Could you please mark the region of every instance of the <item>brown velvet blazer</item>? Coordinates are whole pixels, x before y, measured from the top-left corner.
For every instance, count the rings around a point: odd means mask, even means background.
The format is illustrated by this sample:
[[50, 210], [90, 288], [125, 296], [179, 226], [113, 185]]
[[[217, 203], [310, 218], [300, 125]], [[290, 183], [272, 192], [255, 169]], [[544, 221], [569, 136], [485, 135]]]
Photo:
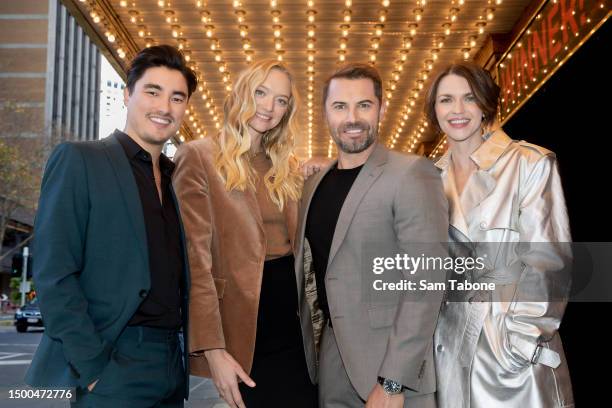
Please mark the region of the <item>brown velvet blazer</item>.
[[[225, 348], [240, 364], [248, 374], [251, 369], [255, 344], [258, 308], [263, 267], [266, 254], [266, 242], [261, 215], [254, 190], [227, 192], [214, 166], [214, 158], [218, 147], [214, 140], [207, 138], [183, 144], [175, 154], [176, 168], [173, 175], [173, 182], [184, 224], [191, 275], [189, 318], [189, 337], [191, 374], [207, 377], [211, 376], [206, 358], [199, 352], [210, 349]], [[297, 203], [289, 202], [284, 209], [289, 234], [293, 245], [297, 221]]]

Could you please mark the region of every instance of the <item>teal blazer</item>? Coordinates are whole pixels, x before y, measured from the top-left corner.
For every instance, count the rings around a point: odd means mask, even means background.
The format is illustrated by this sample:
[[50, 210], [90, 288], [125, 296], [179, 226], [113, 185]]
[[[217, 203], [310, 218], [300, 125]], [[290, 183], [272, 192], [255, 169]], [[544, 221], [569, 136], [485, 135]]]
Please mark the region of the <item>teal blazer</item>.
[[[96, 379], [108, 363], [115, 341], [150, 290], [150, 273], [145, 225], [139, 193], [131, 167], [122, 147], [114, 136], [99, 141], [62, 143], [54, 150], [48, 161], [42, 183], [39, 205], [34, 228], [35, 235], [34, 252], [37, 259], [34, 265], [33, 277], [45, 326], [45, 332], [26, 375], [26, 383], [36, 387], [85, 387]], [[183, 318], [183, 334], [187, 333], [189, 270], [182, 221], [180, 227], [183, 246], [182, 314]], [[187, 335], [183, 335], [182, 343], [185, 372], [186, 396], [189, 390], [188, 381]], [[177, 210], [178, 203], [172, 191]]]

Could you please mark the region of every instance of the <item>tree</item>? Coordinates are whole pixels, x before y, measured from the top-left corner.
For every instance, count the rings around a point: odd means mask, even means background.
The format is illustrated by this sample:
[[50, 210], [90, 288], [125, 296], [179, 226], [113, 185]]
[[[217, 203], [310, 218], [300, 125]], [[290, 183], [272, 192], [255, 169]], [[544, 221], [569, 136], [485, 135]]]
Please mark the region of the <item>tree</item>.
[[[5, 234], [10, 221], [18, 209], [35, 210], [37, 201], [41, 173], [40, 169], [42, 158], [42, 151], [31, 150], [16, 141], [10, 145], [7, 138], [0, 138], [0, 243], [4, 241]], [[31, 147], [32, 143], [26, 143]]]

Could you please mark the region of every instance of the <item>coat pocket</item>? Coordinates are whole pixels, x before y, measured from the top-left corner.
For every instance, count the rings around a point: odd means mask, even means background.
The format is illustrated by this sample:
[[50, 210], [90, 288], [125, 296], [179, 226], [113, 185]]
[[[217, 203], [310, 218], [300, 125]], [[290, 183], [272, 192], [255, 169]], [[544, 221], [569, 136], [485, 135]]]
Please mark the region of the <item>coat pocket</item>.
[[397, 305], [390, 306], [383, 306], [372, 308], [368, 310], [369, 323], [371, 328], [379, 328], [388, 327], [392, 325], [394, 321], [397, 311]]

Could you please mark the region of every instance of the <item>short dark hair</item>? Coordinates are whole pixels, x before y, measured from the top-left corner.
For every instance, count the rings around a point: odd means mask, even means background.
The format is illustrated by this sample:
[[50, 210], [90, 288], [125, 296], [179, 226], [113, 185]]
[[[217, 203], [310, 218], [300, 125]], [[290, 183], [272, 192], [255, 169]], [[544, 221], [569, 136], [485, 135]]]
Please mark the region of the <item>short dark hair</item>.
[[467, 62], [458, 62], [449, 65], [441, 70], [435, 77], [431, 85], [428, 90], [425, 101], [424, 112], [427, 118], [437, 132], [442, 133], [435, 111], [436, 98], [440, 82], [445, 76], [453, 74], [465, 78], [469, 85], [478, 106], [483, 111], [483, 123], [485, 126], [490, 125], [494, 122], [498, 107], [500, 92], [500, 88], [494, 81], [489, 72], [475, 63]]
[[195, 92], [197, 85], [197, 77], [194, 71], [188, 67], [183, 55], [177, 48], [169, 45], [159, 45], [146, 48], [140, 51], [131, 61], [127, 74], [127, 87], [130, 94], [132, 94], [135, 84], [144, 74], [147, 69], [161, 66], [181, 72], [187, 83], [189, 98]]
[[330, 76], [329, 76], [325, 82], [323, 90], [323, 105], [324, 107], [328, 96], [330, 84], [332, 80], [337, 78], [352, 79], [360, 79], [364, 78], [372, 80], [375, 94], [378, 99], [380, 104], [382, 105], [382, 80], [380, 74], [376, 68], [371, 65], [363, 63], [350, 63], [341, 67]]

